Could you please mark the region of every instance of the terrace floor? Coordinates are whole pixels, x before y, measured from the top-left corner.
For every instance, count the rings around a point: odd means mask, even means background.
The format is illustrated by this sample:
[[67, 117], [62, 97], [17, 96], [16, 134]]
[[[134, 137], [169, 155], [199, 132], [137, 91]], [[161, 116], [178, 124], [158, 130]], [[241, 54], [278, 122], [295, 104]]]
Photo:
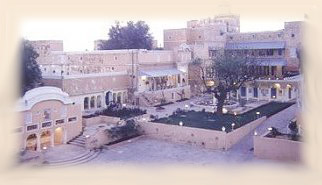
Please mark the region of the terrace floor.
[[[226, 151], [218, 150], [206, 149], [199, 146], [194, 146], [187, 144], [179, 144], [161, 140], [151, 138], [146, 136], [142, 136], [138, 138], [127, 141], [114, 145], [108, 149], [103, 151], [97, 158], [83, 165], [102, 165], [106, 164], [115, 165], [138, 164], [163, 164], [161, 165], [172, 164], [207, 165], [243, 164], [256, 163], [272, 164], [272, 161], [256, 159], [253, 154], [252, 147], [253, 149], [253, 132], [252, 132], [244, 138], [232, 148]], [[293, 119], [295, 116], [297, 109], [296, 105], [292, 105], [292, 106], [272, 116], [255, 130], [260, 134], [266, 132], [267, 128], [273, 126], [284, 132], [289, 121]]]
[[[142, 136], [109, 146], [100, 153], [96, 158], [79, 165], [85, 167], [89, 165], [99, 166], [106, 165], [128, 165], [130, 164], [137, 165], [148, 164], [146, 165], [154, 164], [158, 165], [177, 164], [198, 165], [205, 166], [235, 164], [280, 164], [280, 163], [264, 160], [257, 159], [253, 154], [253, 131], [238, 143], [227, 151], [207, 149], [200, 146], [195, 146], [188, 144], [180, 144], [162, 140], [154, 139], [147, 136]], [[265, 121], [255, 130], [260, 134], [266, 133], [267, 128], [273, 126], [277, 128], [282, 132], [286, 132], [286, 127], [289, 121], [293, 119], [295, 116], [297, 109], [296, 105], [292, 105], [286, 109], [272, 116]], [[56, 156], [59, 156], [59, 160], [77, 155], [77, 151], [79, 151], [79, 154], [84, 153], [83, 150], [75, 150], [75, 147], [71, 145], [65, 145], [60, 147], [64, 152], [57, 150], [60, 153], [48, 151], [46, 158], [48, 160], [58, 160]]]

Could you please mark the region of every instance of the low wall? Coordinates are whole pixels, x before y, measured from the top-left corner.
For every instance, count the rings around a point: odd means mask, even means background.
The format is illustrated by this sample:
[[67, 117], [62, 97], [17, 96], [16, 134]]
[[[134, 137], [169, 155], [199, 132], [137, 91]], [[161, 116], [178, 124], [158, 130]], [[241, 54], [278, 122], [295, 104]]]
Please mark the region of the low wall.
[[231, 148], [233, 145], [237, 143], [243, 138], [256, 128], [268, 118], [265, 116], [264, 116], [245, 125], [228, 133], [227, 134], [227, 139], [226, 146], [227, 148]]
[[83, 118], [82, 121], [84, 127], [88, 126], [92, 126], [92, 125], [105, 123], [108, 124], [116, 124], [119, 120], [120, 122], [120, 118], [118, 117], [116, 117], [104, 116], [101, 115], [99, 116], [88, 118]]
[[188, 143], [194, 145], [198, 145], [206, 147], [204, 148], [217, 149], [227, 149], [231, 148], [234, 144], [238, 143], [241, 139], [262, 123], [267, 117], [262, 117], [243, 126], [229, 133], [224, 132], [215, 130], [204, 129], [174, 125], [165, 124], [161, 123], [147, 122], [140, 121], [139, 124], [142, 128], [145, 134], [151, 137], [157, 138], [180, 143]]
[[270, 138], [262, 136], [254, 136], [254, 155], [258, 158], [263, 159], [280, 160], [287, 161], [300, 162], [301, 160], [301, 148], [302, 142], [289, 140], [287, 139], [274, 138]]

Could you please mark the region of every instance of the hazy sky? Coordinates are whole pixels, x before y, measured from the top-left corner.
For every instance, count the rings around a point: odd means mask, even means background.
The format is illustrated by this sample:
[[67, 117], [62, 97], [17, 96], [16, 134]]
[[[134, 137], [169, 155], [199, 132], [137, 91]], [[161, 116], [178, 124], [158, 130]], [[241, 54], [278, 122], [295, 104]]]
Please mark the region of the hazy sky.
[[[96, 19], [90, 20], [43, 20], [40, 19], [36, 20], [29, 20], [24, 22], [21, 26], [22, 36], [27, 39], [32, 40], [64, 40], [64, 51], [76, 51], [93, 50], [94, 40], [101, 39], [108, 39], [107, 33], [110, 26], [114, 24], [115, 20], [100, 20]], [[241, 32], [262, 31], [266, 31], [283, 29], [284, 21], [292, 21], [283, 19], [277, 20], [256, 20], [244, 19], [241, 15], [240, 20]], [[186, 27], [186, 22], [189, 20], [144, 20], [150, 27], [150, 31], [155, 39], [158, 40], [158, 46], [163, 45], [163, 29], [182, 28]], [[127, 20], [121, 20], [121, 24], [125, 24]]]

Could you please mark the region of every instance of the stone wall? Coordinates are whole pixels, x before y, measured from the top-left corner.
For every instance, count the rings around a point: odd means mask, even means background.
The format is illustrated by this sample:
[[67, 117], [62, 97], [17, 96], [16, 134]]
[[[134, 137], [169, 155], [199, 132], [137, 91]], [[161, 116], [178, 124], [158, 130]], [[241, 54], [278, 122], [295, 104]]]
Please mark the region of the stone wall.
[[254, 155], [258, 158], [262, 159], [279, 160], [287, 161], [300, 162], [301, 160], [301, 156], [302, 142], [289, 140], [288, 139], [270, 138], [262, 136], [254, 136]]
[[161, 123], [147, 122], [140, 121], [139, 124], [142, 128], [144, 130], [145, 134], [154, 138], [162, 139], [174, 142], [183, 143], [187, 143], [189, 144], [202, 146], [206, 148], [215, 149], [228, 149], [238, 142], [255, 128], [261, 124], [267, 117], [263, 117], [249, 123], [246, 125], [233, 131], [234, 132], [226, 133], [221, 131], [204, 129], [188, 127], [176, 125], [165, 124]]
[[121, 120], [119, 119], [121, 118], [117, 117], [106, 116], [101, 115], [99, 116], [88, 118], [83, 118], [82, 123], [84, 127], [89, 126], [95, 125], [98, 124], [116, 124]]

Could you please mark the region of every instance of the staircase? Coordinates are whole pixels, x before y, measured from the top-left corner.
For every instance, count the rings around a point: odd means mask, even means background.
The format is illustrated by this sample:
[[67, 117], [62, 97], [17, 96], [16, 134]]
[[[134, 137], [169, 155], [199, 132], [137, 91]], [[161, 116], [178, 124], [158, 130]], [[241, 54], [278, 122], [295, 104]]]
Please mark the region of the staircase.
[[141, 95], [140, 93], [140, 97], [143, 97], [140, 99], [142, 99], [144, 103], [142, 103], [146, 106], [152, 106], [153, 105], [153, 101], [152, 103], [151, 101], [146, 95], [142, 93]]
[[77, 136], [73, 139], [66, 143], [73, 145], [79, 146], [85, 148], [85, 140], [86, 140], [85, 136], [81, 133], [81, 134]]
[[101, 149], [95, 149], [93, 150], [85, 150], [87, 151], [80, 155], [70, 159], [66, 159], [57, 161], [46, 161], [44, 164], [44, 166], [53, 167], [65, 167], [79, 165], [90, 161], [94, 159], [101, 153]]

